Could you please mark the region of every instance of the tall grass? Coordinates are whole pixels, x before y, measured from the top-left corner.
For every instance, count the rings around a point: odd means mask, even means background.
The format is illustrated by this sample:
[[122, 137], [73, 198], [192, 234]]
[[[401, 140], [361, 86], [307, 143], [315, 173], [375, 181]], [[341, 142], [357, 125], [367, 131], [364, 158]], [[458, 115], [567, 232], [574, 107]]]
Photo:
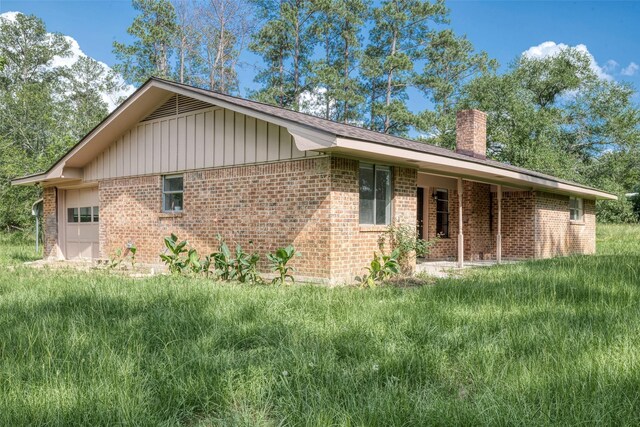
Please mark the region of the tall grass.
[[257, 287], [213, 284], [203, 280], [162, 277], [131, 279], [100, 273], [36, 270], [19, 266], [23, 245], [9, 244], [6, 236], [0, 242], [0, 343], [0, 425], [290, 425], [569, 424], [636, 424], [640, 423], [640, 227], [599, 226], [598, 255], [531, 262], [476, 270], [460, 279], [440, 280], [436, 285], [412, 289], [381, 288], [376, 290], [332, 289], [311, 286]]

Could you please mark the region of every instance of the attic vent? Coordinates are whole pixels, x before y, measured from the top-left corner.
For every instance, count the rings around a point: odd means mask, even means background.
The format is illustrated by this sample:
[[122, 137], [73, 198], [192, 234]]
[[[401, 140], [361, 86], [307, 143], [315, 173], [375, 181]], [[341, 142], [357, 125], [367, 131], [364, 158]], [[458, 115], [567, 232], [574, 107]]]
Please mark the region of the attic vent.
[[203, 109], [210, 108], [211, 104], [181, 95], [175, 95], [141, 121], [148, 121], [193, 111]]
[[178, 95], [178, 114], [189, 112], [202, 109], [209, 108], [211, 107], [211, 104], [198, 100], [180, 95]]
[[174, 95], [161, 106], [152, 113], [146, 117], [143, 121], [147, 121], [161, 118], [177, 114], [176, 113], [177, 109], [176, 101], [177, 103], [177, 95]]

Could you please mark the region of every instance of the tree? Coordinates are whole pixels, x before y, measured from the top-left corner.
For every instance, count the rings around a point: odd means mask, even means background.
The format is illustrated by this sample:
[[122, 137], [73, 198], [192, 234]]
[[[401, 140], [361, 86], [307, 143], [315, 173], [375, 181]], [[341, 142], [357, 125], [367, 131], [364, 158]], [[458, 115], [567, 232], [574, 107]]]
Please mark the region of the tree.
[[313, 73], [309, 78], [310, 86], [323, 88], [322, 96], [325, 104], [325, 118], [348, 123], [360, 122], [362, 117], [362, 105], [364, 101], [360, 79], [357, 71], [362, 54], [360, 31], [368, 16], [369, 10], [369, 4], [362, 0], [328, 0], [318, 4], [318, 13], [314, 28], [316, 36], [324, 50], [324, 57], [312, 63]]
[[0, 19], [0, 57], [4, 59], [4, 65], [0, 71], [0, 199], [4, 201], [0, 206], [0, 227], [14, 226], [22, 227], [30, 223], [30, 205], [41, 195], [38, 187], [11, 187], [10, 180], [18, 176], [47, 170], [55, 160], [107, 114], [107, 105], [102, 96], [112, 95], [121, 88], [114, 74], [109, 72], [104, 66], [89, 58], [82, 57], [70, 67], [55, 66], [54, 58], [70, 56], [69, 42], [61, 35], [48, 33], [44, 24], [38, 17], [17, 14], [14, 20]]
[[601, 165], [604, 159], [637, 150], [640, 143], [640, 113], [632, 101], [633, 90], [630, 86], [599, 79], [591, 68], [591, 60], [583, 53], [574, 49], [565, 49], [556, 55], [540, 59], [523, 56], [516, 61], [505, 74], [499, 76], [494, 74], [484, 75], [472, 81], [466, 86], [458, 108], [478, 108], [488, 113], [487, 135], [489, 155], [497, 160], [593, 185], [602, 183], [604, 189], [610, 188], [606, 182], [598, 179], [594, 165]]
[[198, 17], [195, 21], [195, 35], [199, 43], [194, 54], [198, 56], [194, 59], [195, 70], [193, 79], [198, 85], [223, 93], [230, 93], [238, 91], [238, 84], [237, 69], [240, 55], [246, 46], [253, 28], [249, 4], [243, 1], [233, 0], [209, 0], [199, 5], [197, 12]]
[[425, 47], [422, 54], [426, 60], [422, 73], [415, 77], [416, 86], [432, 103], [432, 107], [421, 113], [416, 127], [420, 130], [432, 135], [430, 142], [451, 148], [455, 148], [455, 133], [456, 111], [464, 85], [473, 79], [494, 71], [498, 65], [495, 60], [490, 60], [486, 52], [475, 53], [471, 42], [464, 37], [457, 37], [451, 29], [446, 29], [441, 31], [433, 32], [429, 37], [429, 42]]
[[192, 83], [188, 71], [187, 72], [189, 60], [194, 58], [194, 53], [197, 51], [199, 43], [199, 35], [197, 34], [195, 22], [196, 16], [194, 12], [196, 4], [194, 0], [171, 0], [176, 14], [176, 29], [174, 35], [174, 47], [177, 52], [178, 60], [176, 74], [176, 80], [182, 83]]
[[252, 0], [256, 7], [259, 18], [264, 22], [260, 30], [254, 36], [249, 49], [261, 56], [266, 67], [257, 74], [256, 81], [262, 83], [264, 87], [254, 93], [253, 97], [261, 101], [297, 110], [299, 106], [299, 100], [302, 93], [309, 89], [307, 81], [311, 68], [311, 56], [317, 43], [314, 31], [314, 19], [319, 10], [311, 0], [282, 0], [278, 2], [271, 0]]
[[104, 98], [109, 96], [114, 104], [120, 103], [122, 99], [117, 99], [117, 95], [124, 88], [124, 84], [114, 72], [92, 58], [82, 56], [70, 67], [64, 71], [64, 97], [65, 101], [62, 107], [68, 111], [64, 114], [68, 119], [62, 121], [68, 125], [68, 134], [74, 140], [78, 140], [86, 134], [109, 113], [108, 104]]
[[428, 41], [431, 23], [445, 23], [448, 13], [443, 0], [437, 0], [433, 3], [421, 0], [385, 0], [380, 7], [374, 9], [373, 14], [374, 27], [370, 33], [370, 43], [367, 49], [364, 67], [369, 89], [371, 91], [369, 108], [370, 112], [369, 127], [385, 133], [404, 134], [415, 121], [413, 114], [406, 108], [407, 89], [412, 83], [414, 62], [419, 60]]
[[175, 9], [169, 0], [133, 0], [133, 7], [140, 12], [126, 32], [136, 39], [132, 44], [128, 45], [118, 42], [113, 42], [113, 50], [120, 63], [114, 66], [115, 70], [121, 74], [127, 82], [134, 84], [143, 84], [149, 77], [154, 76], [168, 79], [171, 75], [170, 59], [177, 29]]

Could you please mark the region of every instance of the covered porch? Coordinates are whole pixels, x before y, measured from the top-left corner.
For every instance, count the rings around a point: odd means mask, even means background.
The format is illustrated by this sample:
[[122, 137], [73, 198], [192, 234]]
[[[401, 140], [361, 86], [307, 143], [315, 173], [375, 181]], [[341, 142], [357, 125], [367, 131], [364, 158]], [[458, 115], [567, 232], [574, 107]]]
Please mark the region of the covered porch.
[[435, 241], [427, 256], [417, 262], [439, 262], [454, 263], [456, 268], [462, 268], [467, 263], [478, 263], [482, 265], [489, 263], [500, 263], [504, 260], [513, 260], [533, 258], [535, 250], [535, 208], [534, 195], [530, 189], [507, 186], [497, 182], [487, 182], [437, 174], [432, 172], [419, 171], [417, 179], [416, 200], [417, 205], [416, 218], [418, 236], [426, 240]]

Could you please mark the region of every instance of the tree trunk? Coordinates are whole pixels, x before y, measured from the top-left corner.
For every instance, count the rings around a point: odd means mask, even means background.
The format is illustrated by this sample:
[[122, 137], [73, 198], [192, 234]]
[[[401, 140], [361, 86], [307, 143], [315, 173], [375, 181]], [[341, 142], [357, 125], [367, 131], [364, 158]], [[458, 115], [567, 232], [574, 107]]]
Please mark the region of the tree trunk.
[[345, 95], [344, 100], [344, 109], [343, 122], [347, 123], [348, 118], [349, 104], [348, 96], [349, 82], [349, 56], [350, 48], [349, 43], [347, 37], [344, 37], [345, 46], [344, 59], [344, 71], [343, 79], [344, 79], [343, 83], [344, 95]]
[[[393, 74], [393, 68], [388, 70], [387, 80], [386, 95], [385, 105], [387, 109], [385, 112], [385, 117], [383, 133], [388, 133], [390, 126], [390, 117], [388, 112], [388, 108], [390, 106], [391, 98], [391, 94]], [[391, 52], [391, 56], [395, 56], [396, 51], [397, 33], [394, 29], [392, 40]]]

